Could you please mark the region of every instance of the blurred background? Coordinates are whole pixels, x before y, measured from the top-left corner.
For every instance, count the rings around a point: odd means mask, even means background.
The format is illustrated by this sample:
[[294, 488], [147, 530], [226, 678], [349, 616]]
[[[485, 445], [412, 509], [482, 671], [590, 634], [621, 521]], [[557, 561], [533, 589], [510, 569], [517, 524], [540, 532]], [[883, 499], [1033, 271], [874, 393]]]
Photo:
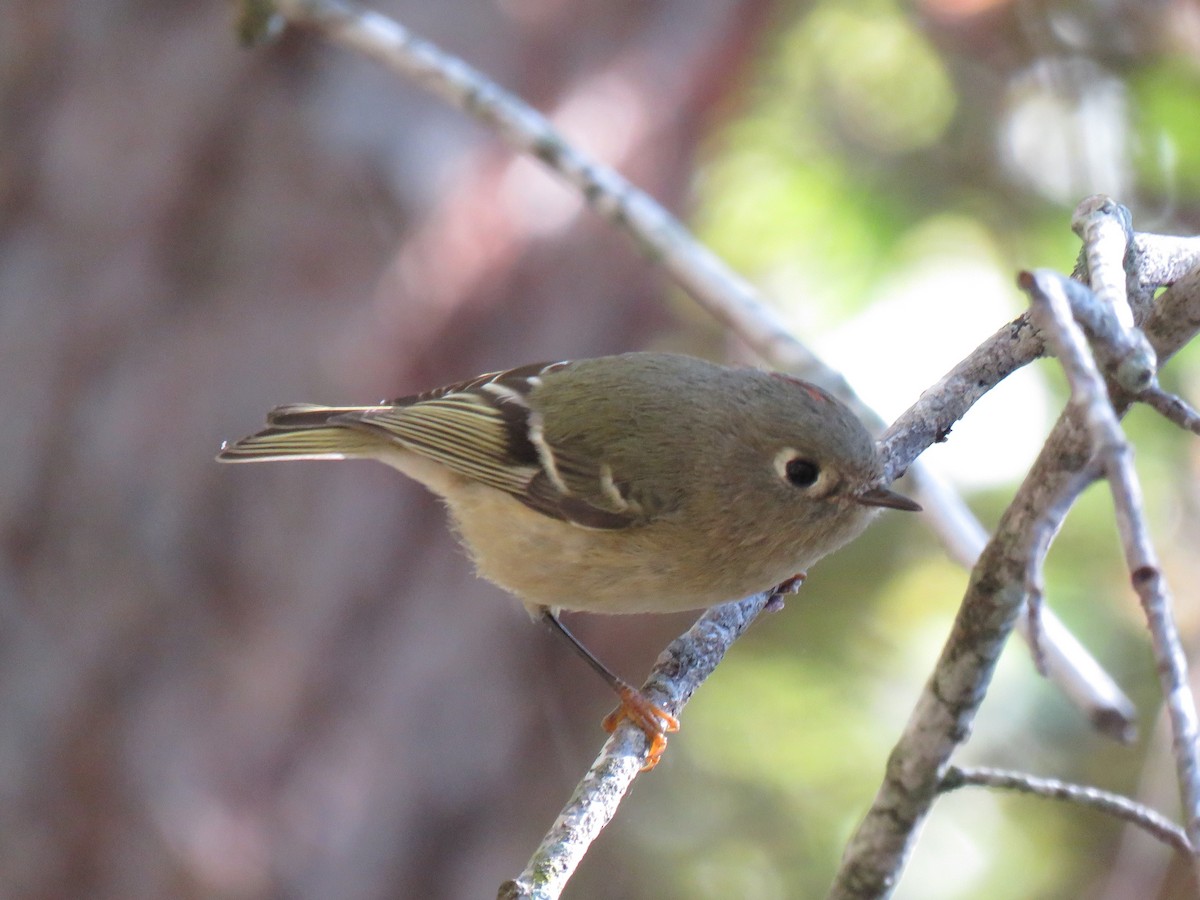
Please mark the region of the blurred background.
[[[298, 32], [253, 52], [237, 47], [226, 3], [12, 0], [0, 9], [0, 792], [0, 896], [19, 898], [485, 898], [520, 869], [601, 744], [607, 689], [503, 592], [475, 579], [432, 497], [381, 465], [320, 463], [230, 468], [212, 462], [220, 443], [257, 429], [267, 408], [286, 402], [370, 403], [508, 365], [652, 347], [753, 362], [578, 199], [470, 121], [374, 65]], [[1018, 268], [1073, 266], [1072, 208], [1098, 190], [1131, 206], [1139, 230], [1200, 232], [1200, 12], [1191, 0], [768, 2], [764, 0], [380, 0], [378, 5], [551, 114], [566, 135], [680, 213], [888, 418], [1023, 306], [1013, 281]], [[688, 707], [662, 765], [641, 779], [570, 885], [568, 898], [821, 897], [948, 629], [967, 578], [912, 519], [886, 515], [857, 544], [818, 566], [785, 611], [760, 621]], [[1048, 600], [1138, 702], [1143, 736], [1129, 749], [1104, 740], [1034, 671], [1023, 645], [1010, 647], [961, 761], [1010, 766], [1132, 793], [1174, 815], [1174, 786], [1150, 655], [1103, 489], [1091, 489], [1050, 555]], [[1182, 871], [1165, 850], [1098, 813], [968, 789], [939, 801], [898, 891], [899, 898], [1185, 897]], [[1065, 400], [1061, 376], [1045, 362], [1007, 381], [926, 457], [953, 477], [986, 523], [995, 521]], [[1138, 410], [1129, 416], [1156, 536], [1192, 647], [1200, 627], [1200, 460], [1194, 440]], [[635, 681], [693, 616], [571, 619], [598, 655]], [[1164, 372], [1166, 386], [1200, 399], [1200, 354], [1189, 349]]]

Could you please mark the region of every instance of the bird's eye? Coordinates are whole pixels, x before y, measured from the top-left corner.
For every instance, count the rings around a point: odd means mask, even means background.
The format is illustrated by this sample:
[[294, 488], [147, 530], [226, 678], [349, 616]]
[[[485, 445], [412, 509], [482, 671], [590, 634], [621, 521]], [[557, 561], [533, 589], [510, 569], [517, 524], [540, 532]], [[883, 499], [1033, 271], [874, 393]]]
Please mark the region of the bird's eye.
[[799, 458], [794, 458], [787, 461], [785, 467], [785, 476], [790, 483], [798, 487], [804, 488], [812, 486], [818, 479], [820, 472], [818, 465], [810, 460]]

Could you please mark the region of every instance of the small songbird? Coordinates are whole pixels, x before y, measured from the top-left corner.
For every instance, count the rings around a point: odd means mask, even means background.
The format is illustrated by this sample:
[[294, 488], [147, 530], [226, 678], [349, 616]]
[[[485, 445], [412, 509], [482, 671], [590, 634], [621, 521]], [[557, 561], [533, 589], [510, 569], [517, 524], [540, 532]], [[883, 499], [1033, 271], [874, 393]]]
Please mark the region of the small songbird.
[[794, 582], [816, 561], [860, 534], [879, 507], [919, 511], [919, 505], [882, 485], [882, 465], [874, 442], [851, 410], [818, 387], [783, 374], [727, 367], [676, 354], [630, 353], [578, 361], [528, 365], [370, 407], [330, 407], [302, 404], [279, 407], [269, 413], [265, 430], [223, 447], [217, 459], [224, 462], [361, 458], [377, 459], [414, 478], [442, 497], [479, 573], [517, 596], [531, 612], [560, 631], [619, 694], [622, 706], [604, 721], [610, 732], [624, 716], [635, 720], [651, 741], [645, 767], [653, 767], [678, 722], [601, 664], [557, 619], [560, 609], [604, 613], [670, 612], [711, 606]]

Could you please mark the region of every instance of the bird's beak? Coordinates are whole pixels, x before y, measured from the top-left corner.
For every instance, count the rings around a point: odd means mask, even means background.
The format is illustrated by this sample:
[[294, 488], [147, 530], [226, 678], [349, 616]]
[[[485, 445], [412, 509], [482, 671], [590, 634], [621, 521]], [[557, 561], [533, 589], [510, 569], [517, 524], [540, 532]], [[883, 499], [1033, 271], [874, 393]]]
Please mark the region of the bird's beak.
[[869, 506], [886, 507], [899, 510], [910, 511], [921, 511], [922, 507], [914, 501], [903, 495], [884, 487], [875, 487], [854, 495], [853, 499], [858, 503]]

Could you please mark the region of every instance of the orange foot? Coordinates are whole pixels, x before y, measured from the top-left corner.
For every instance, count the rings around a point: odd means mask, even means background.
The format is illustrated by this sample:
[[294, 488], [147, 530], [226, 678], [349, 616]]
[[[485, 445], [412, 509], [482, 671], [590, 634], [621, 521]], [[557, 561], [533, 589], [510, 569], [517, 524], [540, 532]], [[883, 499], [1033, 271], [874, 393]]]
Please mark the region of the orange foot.
[[644, 732], [649, 742], [649, 747], [642, 771], [651, 770], [657, 765], [667, 745], [666, 733], [674, 732], [679, 729], [679, 722], [676, 718], [652, 703], [639, 691], [628, 685], [621, 685], [617, 690], [621, 703], [618, 708], [606, 716], [602, 723], [603, 728], [611, 734], [623, 720], [628, 719]]

